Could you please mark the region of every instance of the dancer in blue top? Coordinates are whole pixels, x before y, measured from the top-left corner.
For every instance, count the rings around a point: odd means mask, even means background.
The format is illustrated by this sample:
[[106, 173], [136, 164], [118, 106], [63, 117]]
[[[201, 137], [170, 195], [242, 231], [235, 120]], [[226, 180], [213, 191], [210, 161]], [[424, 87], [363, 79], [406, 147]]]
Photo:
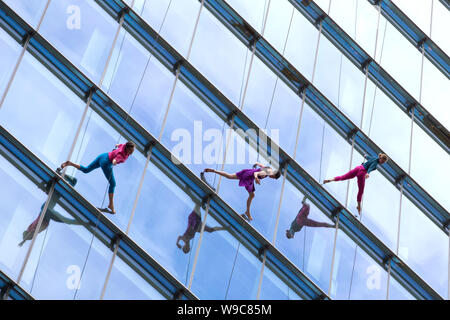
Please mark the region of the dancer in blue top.
[[388, 159], [386, 154], [381, 153], [376, 157], [369, 157], [365, 154], [364, 157], [367, 161], [361, 165], [356, 167], [347, 173], [341, 176], [338, 176], [332, 179], [327, 179], [322, 182], [325, 184], [334, 181], [341, 181], [351, 179], [356, 176], [358, 185], [357, 204], [357, 209], [360, 214], [361, 212], [361, 204], [362, 196], [364, 191], [365, 183], [365, 179], [369, 178], [369, 173], [377, 169], [377, 166], [385, 163]]

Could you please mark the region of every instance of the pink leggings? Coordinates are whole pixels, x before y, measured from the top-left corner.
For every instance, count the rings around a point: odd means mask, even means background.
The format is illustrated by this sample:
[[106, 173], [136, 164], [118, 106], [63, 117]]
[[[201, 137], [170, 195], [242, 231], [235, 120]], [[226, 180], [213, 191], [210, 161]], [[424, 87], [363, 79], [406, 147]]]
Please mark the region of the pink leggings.
[[357, 179], [358, 187], [357, 201], [361, 203], [362, 196], [364, 191], [365, 181], [365, 176], [367, 172], [363, 165], [359, 165], [345, 174], [341, 176], [338, 176], [333, 179], [336, 181], [341, 181], [351, 179], [355, 177], [356, 175]]

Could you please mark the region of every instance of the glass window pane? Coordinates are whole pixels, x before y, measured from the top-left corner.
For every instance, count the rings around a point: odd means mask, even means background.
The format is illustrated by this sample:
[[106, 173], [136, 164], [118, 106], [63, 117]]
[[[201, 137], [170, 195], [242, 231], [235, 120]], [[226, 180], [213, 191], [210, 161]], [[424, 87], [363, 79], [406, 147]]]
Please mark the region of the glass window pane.
[[[325, 124], [323, 120], [305, 103], [304, 107], [298, 147], [296, 159], [303, 168], [318, 181], [322, 182], [325, 179], [330, 179], [336, 176], [344, 174], [353, 168], [349, 168], [350, 160], [351, 145], [337, 134], [329, 125]], [[338, 201], [345, 204], [346, 194], [346, 184], [337, 182], [323, 185]]]
[[283, 49], [284, 49], [291, 20], [296, 9], [291, 5], [289, 1], [285, 0], [271, 2], [265, 29], [264, 37], [278, 52], [283, 53]]
[[192, 53], [189, 60], [193, 65], [199, 71], [230, 100], [237, 106], [240, 106], [241, 97], [248, 66], [250, 59], [250, 54], [247, 49], [234, 34], [233, 34], [219, 21], [206, 8], [201, 14], [195, 39], [192, 48]]
[[448, 36], [448, 31], [450, 28], [450, 13], [448, 9], [444, 7], [444, 5], [438, 1], [433, 1], [433, 15], [431, 37], [440, 48], [448, 55], [450, 51], [450, 40]]
[[[227, 3], [245, 20], [256, 30], [261, 33], [268, 3], [268, 0], [254, 0], [248, 1], [232, 0], [228, 0]], [[269, 9], [269, 13], [272, 6], [276, 6], [273, 2]]]
[[361, 114], [364, 91], [364, 87], [365, 75], [342, 54], [327, 38], [321, 37], [320, 41], [316, 71], [314, 83], [321, 92], [357, 125], [361, 123]]
[[277, 78], [273, 72], [260, 60], [254, 56], [252, 68], [251, 70], [244, 103], [242, 110], [258, 127], [265, 128], [275, 83]]
[[331, 298], [340, 300], [355, 299], [364, 299], [362, 300], [374, 299], [379, 300], [386, 299], [387, 272], [383, 269], [374, 261], [346, 235], [341, 231], [339, 231], [337, 239], [331, 293]]
[[36, 27], [43, 13], [45, 7], [48, 1], [49, 0], [35, 0], [31, 1], [27, 0], [4, 0], [5, 3], [12, 9], [23, 19], [29, 24], [33, 27]]
[[[394, 26], [388, 24], [384, 39], [381, 44], [383, 48], [382, 54], [382, 58], [380, 62], [381, 66], [412, 96], [417, 99], [419, 98], [420, 88], [420, 79], [421, 59], [422, 61], [421, 53], [415, 48], [411, 44]], [[400, 52], [403, 54], [398, 54]]]
[[450, 110], [446, 107], [450, 98], [450, 80], [426, 58], [424, 60], [422, 90], [422, 104], [445, 128], [450, 129]]
[[448, 255], [449, 246], [448, 237], [417, 208], [405, 197], [403, 197], [402, 204], [402, 215], [400, 235], [399, 256], [411, 268], [438, 293], [445, 298], [447, 297], [448, 283]]
[[[244, 299], [252, 300], [256, 299], [259, 277], [261, 269], [261, 262], [252, 254], [229, 233], [223, 231], [212, 234], [204, 233], [192, 286], [192, 290], [197, 294], [200, 299], [219, 299], [223, 300]], [[217, 222], [208, 214], [207, 221], [207, 225], [213, 226], [217, 226]]]
[[[144, 4], [142, 15], [143, 19], [147, 21], [157, 33], [161, 27], [161, 36], [174, 48], [185, 57], [187, 55], [193, 32], [200, 7], [200, 2], [195, 0], [173, 0], [170, 4], [169, 10], [167, 10], [170, 1], [152, 0]], [[167, 11], [167, 15], [165, 18], [166, 12]]]
[[[335, 224], [330, 220], [307, 198], [306, 202], [310, 207], [310, 212], [303, 226], [297, 231], [301, 225], [299, 227], [297, 217], [303, 206], [302, 201], [304, 195], [288, 181], [286, 181], [278, 226], [276, 242], [276, 247], [307, 276], [325, 292], [328, 292], [335, 228], [330, 226]], [[293, 232], [293, 238], [288, 238], [288, 232]], [[325, 224], [314, 224], [316, 222]]]
[[116, 257], [111, 273], [104, 298], [106, 300], [164, 300], [164, 297], [154, 288], [141, 277], [127, 264], [119, 257]]
[[167, 107], [168, 102], [173, 85], [174, 75], [165, 67], [131, 36], [127, 33], [120, 35], [115, 48], [113, 56], [109, 65], [106, 77], [104, 84], [107, 89], [107, 93], [125, 110], [138, 122], [147, 130], [156, 137], [158, 137], [161, 129], [162, 123]]
[[17, 42], [12, 38], [2, 29], [0, 29], [0, 50], [1, 54], [0, 65], [0, 97], [2, 97], [5, 89], [10, 78], [12, 74], [13, 69], [16, 63], [20, 53], [21, 48]]
[[28, 53], [26, 53], [0, 111], [0, 123], [28, 148], [50, 166], [55, 168], [66, 160], [84, 109], [86, 104], [33, 57]]
[[338, 1], [331, 1], [330, 13], [329, 14], [332, 19], [349, 35], [353, 38], [355, 38], [355, 23], [357, 20], [357, 2], [361, 2], [356, 0], [340, 0]]
[[274, 141], [279, 140], [279, 145], [284, 151], [293, 156], [294, 151], [301, 108], [301, 100], [297, 94], [292, 90], [282, 81], [278, 80], [275, 90], [273, 101], [267, 124], [267, 133]]
[[[38, 299], [74, 299], [78, 288], [89, 291], [98, 291], [101, 287], [106, 273], [100, 262], [96, 264], [99, 275], [104, 272], [97, 280], [84, 278], [83, 268], [87, 259], [95, 259], [97, 252], [88, 253], [93, 235], [88, 230], [89, 225], [77, 219], [57, 203], [59, 198], [56, 192], [50, 201], [29, 261], [26, 267], [21, 283], [23, 287], [28, 289], [33, 296]], [[33, 236], [40, 213], [36, 210], [34, 220], [28, 221], [28, 228], [29, 238]], [[30, 241], [21, 249], [26, 250]], [[106, 268], [106, 262], [104, 258], [102, 263]], [[98, 299], [100, 295], [91, 298]]]
[[402, 168], [406, 171], [408, 170], [409, 156], [409, 150], [411, 123], [411, 119], [387, 96], [379, 89], [374, 87], [372, 82], [368, 79], [368, 89], [366, 95], [363, 130], [369, 138], [373, 141], [394, 161]]
[[4, 209], [2, 213], [2, 223], [0, 223], [0, 269], [11, 278], [15, 280], [18, 276], [27, 252], [27, 245], [22, 244], [24, 232], [26, 231], [29, 224], [35, 219], [40, 207], [47, 200], [47, 195], [41, 191], [16, 168], [4, 158], [3, 153], [0, 157], [0, 175], [1, 187], [0, 200]]
[[449, 196], [450, 184], [450, 170], [447, 169], [450, 167], [450, 156], [419, 127], [414, 122], [411, 168], [411, 177], [448, 211], [450, 211], [450, 200]]
[[[189, 222], [193, 224], [199, 222], [195, 218], [197, 213], [203, 216], [204, 212], [200, 206], [190, 198], [191, 192], [186, 186], [180, 187], [174, 176], [168, 176], [157, 167], [154, 163], [150, 161], [147, 170], [133, 220], [130, 229], [129, 236], [162, 266], [181, 282], [186, 285], [189, 278], [195, 253], [195, 243], [186, 246], [187, 254], [177, 247], [177, 238], [185, 233]], [[184, 246], [184, 242], [180, 240], [180, 246]]]
[[430, 29], [431, 12], [431, 8], [433, 0], [432, 1], [414, 0], [391, 0], [395, 5], [426, 34], [429, 35]]
[[389, 289], [389, 299], [392, 300], [415, 300], [415, 298], [402, 286], [391, 276], [390, 280]]
[[83, 72], [95, 82], [99, 82], [107, 61], [108, 56], [110, 52], [114, 37], [118, 27], [118, 23], [96, 3], [92, 1], [78, 1], [75, 6], [71, 0], [61, 0], [51, 2], [41, 28], [40, 33]]
[[264, 269], [263, 277], [261, 286], [261, 290], [259, 298], [262, 300], [288, 300], [292, 299], [289, 294], [294, 292], [291, 289], [283, 282], [277, 277], [275, 273], [271, 271], [267, 264]]
[[[362, 208], [361, 219], [362, 223], [386, 245], [395, 251], [397, 239], [399, 203], [400, 195], [397, 188], [391, 183], [377, 170], [374, 170], [365, 181], [364, 191], [362, 199]], [[350, 183], [349, 194], [349, 203], [348, 210], [357, 216], [358, 212], [356, 206], [356, 201], [358, 190], [358, 186], [355, 179]], [[354, 151], [352, 168], [358, 166], [366, 160], [358, 153]]]
[[299, 12], [296, 9], [293, 19], [286, 47], [285, 56], [289, 62], [293, 64], [307, 79], [311, 80], [313, 70], [317, 39], [319, 34], [317, 29]]
[[215, 166], [218, 161], [222, 162], [226, 136], [226, 129], [229, 127], [204, 103], [180, 81], [177, 84], [168, 115], [165, 128], [162, 139], [163, 144], [171, 151], [174, 156], [195, 173], [199, 174], [207, 167]]

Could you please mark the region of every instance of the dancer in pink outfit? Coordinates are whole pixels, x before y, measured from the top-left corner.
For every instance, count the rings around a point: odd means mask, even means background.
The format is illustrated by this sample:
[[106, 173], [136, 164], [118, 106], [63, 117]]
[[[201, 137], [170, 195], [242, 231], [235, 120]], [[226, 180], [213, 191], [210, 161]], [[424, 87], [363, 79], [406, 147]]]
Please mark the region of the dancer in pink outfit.
[[386, 154], [381, 153], [376, 157], [369, 157], [365, 154], [364, 157], [367, 161], [356, 167], [347, 173], [341, 176], [338, 176], [332, 179], [327, 179], [322, 182], [325, 184], [334, 181], [342, 181], [350, 179], [357, 177], [358, 188], [357, 201], [357, 209], [360, 215], [361, 211], [361, 204], [362, 196], [364, 191], [365, 183], [365, 179], [369, 178], [369, 173], [377, 168], [377, 164], [384, 164], [388, 159]]

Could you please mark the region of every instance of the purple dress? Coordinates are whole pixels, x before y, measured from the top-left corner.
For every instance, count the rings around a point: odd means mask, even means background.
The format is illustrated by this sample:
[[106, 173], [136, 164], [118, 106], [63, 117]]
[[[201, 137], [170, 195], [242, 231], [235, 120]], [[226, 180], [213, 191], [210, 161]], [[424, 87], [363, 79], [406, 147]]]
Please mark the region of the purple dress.
[[[236, 175], [239, 179], [239, 186], [244, 186], [249, 193], [254, 192], [255, 190], [254, 182], [255, 178], [254, 177], [254, 173], [257, 172], [261, 171], [261, 167], [256, 169], [244, 169], [236, 173]], [[264, 177], [259, 178], [262, 179], [266, 177]]]

